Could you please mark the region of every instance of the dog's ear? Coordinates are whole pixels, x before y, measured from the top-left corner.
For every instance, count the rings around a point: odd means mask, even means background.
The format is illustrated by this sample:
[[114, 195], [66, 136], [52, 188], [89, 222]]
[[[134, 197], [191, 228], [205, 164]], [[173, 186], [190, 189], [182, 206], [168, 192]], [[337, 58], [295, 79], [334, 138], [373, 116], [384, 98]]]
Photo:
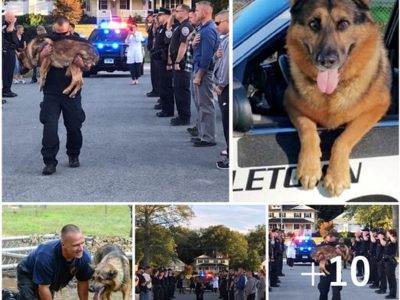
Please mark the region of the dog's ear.
[[290, 5], [292, 8], [298, 6], [303, 5], [301, 4], [305, 4], [303, 3], [307, 1], [305, 0], [290, 0]]
[[370, 10], [371, 8], [371, 0], [353, 0], [353, 1], [356, 5], [359, 8], [363, 10]]

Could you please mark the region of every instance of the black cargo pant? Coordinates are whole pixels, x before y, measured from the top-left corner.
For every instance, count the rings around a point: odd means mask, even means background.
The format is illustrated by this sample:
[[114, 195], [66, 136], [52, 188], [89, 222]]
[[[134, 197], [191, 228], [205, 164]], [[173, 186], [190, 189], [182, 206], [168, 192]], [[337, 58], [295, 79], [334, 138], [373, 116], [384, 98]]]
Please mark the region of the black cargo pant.
[[160, 74], [158, 73], [157, 60], [152, 57], [150, 59], [150, 74], [151, 78], [152, 90], [150, 91], [157, 93], [155, 94], [159, 95], [159, 81], [160, 83], [159, 76]]
[[[34, 284], [32, 280], [32, 274], [28, 271], [24, 265], [25, 261], [23, 261], [25, 260], [21, 261], [17, 267], [17, 285], [19, 293], [19, 300], [39, 300], [38, 287], [38, 285]], [[51, 291], [51, 292], [54, 298], [54, 291]]]
[[167, 65], [167, 61], [160, 61], [156, 63], [160, 65], [158, 65], [158, 71], [160, 75], [160, 93], [161, 105], [162, 111], [167, 113], [174, 114], [174, 94], [173, 85], [172, 80], [173, 82], [173, 77], [172, 70], [166, 70]]
[[389, 286], [389, 295], [393, 297], [396, 297], [397, 291], [397, 283], [395, 271], [397, 264], [397, 262], [394, 257], [390, 258], [385, 259], [385, 270]]
[[382, 291], [386, 292], [387, 288], [387, 281], [385, 269], [385, 263], [383, 259], [382, 258], [379, 262], [378, 260], [378, 274], [380, 282], [379, 283], [379, 289]]
[[3, 86], [2, 87], [2, 91], [3, 93], [7, 93], [11, 92], [11, 86], [13, 81], [13, 77], [16, 61], [16, 53], [14, 49], [3, 49], [2, 52], [2, 82]]
[[228, 153], [229, 153], [229, 85], [227, 85], [223, 90], [220, 96], [218, 96], [218, 101], [221, 112], [222, 118], [222, 123], [223, 127], [224, 135], [226, 141]]
[[[331, 282], [335, 282], [336, 280], [336, 272], [331, 272], [331, 274], [327, 276], [321, 276], [318, 288], [320, 292], [319, 300], [328, 300], [328, 296], [331, 286]], [[341, 300], [341, 296], [340, 293], [341, 287], [337, 286], [332, 286], [332, 300]]]
[[67, 141], [66, 143], [67, 155], [73, 157], [78, 157], [82, 146], [82, 135], [81, 128], [86, 116], [81, 105], [81, 96], [79, 95], [72, 99], [65, 95], [44, 94], [44, 99], [41, 104], [40, 121], [44, 126], [43, 130], [42, 149], [41, 151], [43, 158], [45, 164], [52, 164], [57, 165], [58, 162], [56, 156], [59, 150], [58, 123], [61, 112], [62, 112], [67, 134]]
[[191, 73], [183, 70], [173, 70], [173, 85], [175, 100], [179, 118], [183, 120], [190, 120], [191, 114], [191, 107], [190, 109], [191, 101], [191, 94], [190, 87]]

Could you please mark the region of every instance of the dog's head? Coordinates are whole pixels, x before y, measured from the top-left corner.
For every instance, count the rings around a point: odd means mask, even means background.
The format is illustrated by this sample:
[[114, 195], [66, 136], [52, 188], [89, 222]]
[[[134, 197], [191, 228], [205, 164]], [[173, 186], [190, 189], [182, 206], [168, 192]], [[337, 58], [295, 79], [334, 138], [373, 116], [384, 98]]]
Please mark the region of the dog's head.
[[39, 59], [40, 52], [42, 51], [45, 46], [54, 44], [53, 43], [53, 41], [45, 35], [42, 35], [35, 38], [27, 45], [26, 54], [27, 58], [29, 59], [32, 66], [37, 66]]
[[314, 66], [314, 72], [317, 76], [318, 87], [325, 93], [330, 94], [336, 89], [338, 83], [340, 70], [346, 62], [355, 48], [367, 40], [376, 29], [376, 25], [373, 23], [370, 11], [370, 0], [291, 0], [291, 10], [292, 22], [289, 31], [288, 38], [301, 49], [302, 58], [306, 57], [308, 62]]
[[101, 264], [95, 265], [91, 264], [90, 267], [95, 271], [91, 279], [89, 286], [89, 291], [94, 292], [93, 300], [100, 300], [103, 293], [108, 289], [112, 288], [115, 284], [115, 279], [118, 274], [118, 270], [111, 264], [103, 263], [99, 263]]

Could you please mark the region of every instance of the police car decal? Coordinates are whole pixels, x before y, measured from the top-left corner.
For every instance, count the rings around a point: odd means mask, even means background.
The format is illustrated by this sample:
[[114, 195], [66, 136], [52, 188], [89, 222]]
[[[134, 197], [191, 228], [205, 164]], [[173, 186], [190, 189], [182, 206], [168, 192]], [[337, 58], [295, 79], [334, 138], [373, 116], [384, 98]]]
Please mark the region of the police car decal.
[[189, 28], [187, 27], [183, 27], [181, 31], [183, 35], [183, 36], [187, 36], [189, 33]]
[[173, 33], [171, 32], [173, 31], [167, 30], [169, 31], [165, 31], [167, 32], [165, 33], [167, 38], [171, 38]]

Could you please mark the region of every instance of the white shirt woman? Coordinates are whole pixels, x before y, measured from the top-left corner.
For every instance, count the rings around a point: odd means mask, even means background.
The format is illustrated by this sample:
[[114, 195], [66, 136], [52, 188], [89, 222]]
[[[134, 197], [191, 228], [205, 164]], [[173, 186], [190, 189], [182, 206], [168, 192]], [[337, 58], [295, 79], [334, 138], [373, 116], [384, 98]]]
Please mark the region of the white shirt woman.
[[131, 84], [138, 84], [138, 79], [140, 76], [141, 65], [143, 61], [142, 41], [143, 39], [142, 33], [136, 30], [136, 25], [131, 25], [128, 35], [125, 41], [128, 45], [127, 52], [127, 63], [131, 72], [132, 82]]

